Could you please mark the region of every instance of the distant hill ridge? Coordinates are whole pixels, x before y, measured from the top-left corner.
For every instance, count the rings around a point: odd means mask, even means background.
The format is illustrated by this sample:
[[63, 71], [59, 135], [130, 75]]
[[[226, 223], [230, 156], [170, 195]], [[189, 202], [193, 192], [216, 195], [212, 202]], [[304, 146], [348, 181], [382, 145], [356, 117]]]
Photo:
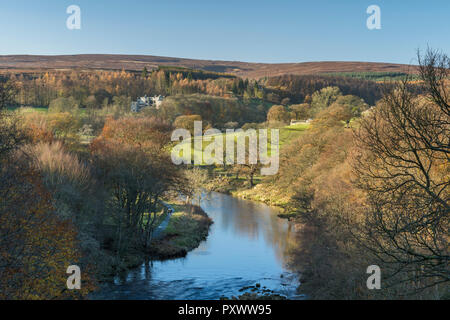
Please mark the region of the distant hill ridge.
[[160, 66], [169, 66], [182, 67], [217, 72], [234, 74], [238, 76], [252, 78], [259, 78], [267, 76], [277, 76], [289, 74], [297, 75], [348, 72], [389, 72], [416, 73], [416, 67], [402, 64], [367, 62], [343, 62], [335, 61], [292, 63], [252, 63], [236, 61], [202, 60], [166, 57], [143, 55], [121, 55], [99, 54], [84, 54], [80, 55], [63, 55], [51, 56], [29, 55], [14, 55], [0, 56], [0, 70], [37, 70], [60, 69], [73, 69], [132, 70], [139, 71], [145, 68], [150, 69]]

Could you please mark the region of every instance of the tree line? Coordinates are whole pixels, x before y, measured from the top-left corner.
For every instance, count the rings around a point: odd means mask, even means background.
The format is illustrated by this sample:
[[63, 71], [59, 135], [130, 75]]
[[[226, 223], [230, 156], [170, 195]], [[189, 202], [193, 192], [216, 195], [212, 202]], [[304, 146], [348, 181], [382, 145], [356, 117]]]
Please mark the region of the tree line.
[[[342, 106], [330, 104], [317, 113], [310, 130], [282, 149], [279, 174], [262, 183], [259, 190], [280, 202], [301, 227], [297, 247], [292, 256], [292, 263], [296, 265], [302, 276], [300, 290], [313, 298], [323, 299], [402, 298], [425, 298], [440, 299], [448, 297], [449, 275], [449, 245], [448, 241], [450, 186], [449, 162], [450, 112], [449, 90], [450, 60], [445, 54], [430, 50], [419, 56], [419, 73], [423, 87], [421, 94], [417, 94], [416, 86], [407, 78], [384, 90], [383, 95], [374, 108], [357, 118], [350, 129], [342, 124]], [[382, 271], [382, 289], [371, 291], [366, 288], [366, 270], [369, 265], [379, 265]]]

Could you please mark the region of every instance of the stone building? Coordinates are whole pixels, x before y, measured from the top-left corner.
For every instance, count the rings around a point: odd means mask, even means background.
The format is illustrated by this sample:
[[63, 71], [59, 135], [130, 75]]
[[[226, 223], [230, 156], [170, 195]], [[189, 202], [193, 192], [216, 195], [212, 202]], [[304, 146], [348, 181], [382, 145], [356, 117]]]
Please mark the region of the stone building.
[[146, 95], [144, 96], [139, 98], [131, 103], [131, 111], [134, 112], [140, 112], [142, 108], [149, 107], [151, 106], [157, 108], [155, 109], [159, 109], [160, 106], [164, 99], [164, 97], [160, 95], [151, 97], [149, 97]]

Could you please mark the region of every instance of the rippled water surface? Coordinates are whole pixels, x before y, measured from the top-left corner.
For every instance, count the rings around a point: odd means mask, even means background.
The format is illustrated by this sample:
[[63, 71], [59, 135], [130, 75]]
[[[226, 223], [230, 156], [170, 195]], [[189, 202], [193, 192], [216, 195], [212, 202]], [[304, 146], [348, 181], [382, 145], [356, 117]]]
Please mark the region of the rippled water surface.
[[294, 239], [294, 226], [286, 220], [278, 218], [276, 210], [265, 205], [235, 198], [224, 194], [214, 193], [202, 203], [202, 207], [214, 221], [207, 239], [196, 249], [183, 258], [161, 262], [157, 261], [145, 263], [141, 267], [131, 271], [125, 276], [116, 279], [114, 284], [105, 285], [93, 298], [100, 299], [218, 299], [222, 296], [238, 295], [241, 288], [258, 284], [293, 299], [298, 298], [295, 294], [295, 290], [298, 285], [297, 277], [288, 270], [285, 265], [286, 252]]

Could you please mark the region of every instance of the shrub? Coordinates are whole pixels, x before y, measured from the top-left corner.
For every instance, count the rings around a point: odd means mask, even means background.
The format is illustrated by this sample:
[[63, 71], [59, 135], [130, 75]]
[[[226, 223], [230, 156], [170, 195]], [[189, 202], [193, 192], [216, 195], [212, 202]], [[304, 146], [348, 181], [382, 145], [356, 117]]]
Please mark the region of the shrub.
[[284, 124], [288, 124], [290, 121], [290, 117], [291, 117], [289, 113], [285, 108], [284, 106], [280, 105], [273, 105], [269, 110], [267, 116], [267, 121], [270, 122], [278, 122]]
[[58, 98], [51, 101], [49, 107], [49, 112], [53, 113], [66, 112], [75, 112], [79, 109], [79, 105], [73, 97], [66, 98], [62, 97]]

